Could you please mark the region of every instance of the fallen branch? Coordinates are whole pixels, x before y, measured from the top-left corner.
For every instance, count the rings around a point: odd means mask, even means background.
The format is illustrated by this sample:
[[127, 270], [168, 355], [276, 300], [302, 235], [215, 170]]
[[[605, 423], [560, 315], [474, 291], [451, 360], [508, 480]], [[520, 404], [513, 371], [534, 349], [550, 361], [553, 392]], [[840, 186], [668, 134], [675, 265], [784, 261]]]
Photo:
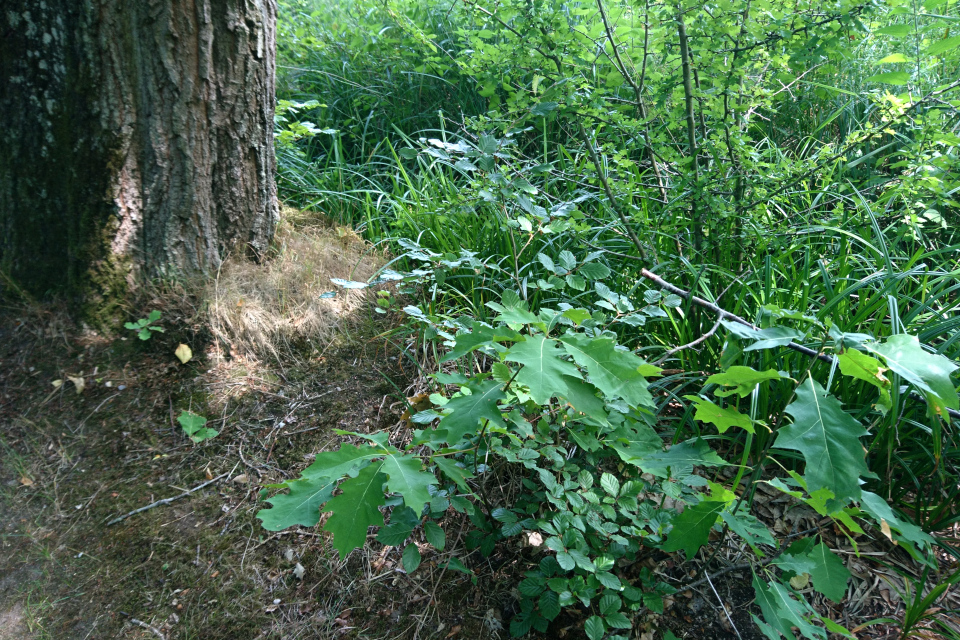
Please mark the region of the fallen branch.
[[[760, 330], [757, 326], [741, 317], [731, 313], [706, 300], [698, 297], [664, 280], [655, 274], [644, 268], [640, 270], [642, 276], [652, 281], [662, 288], [683, 298], [718, 315], [722, 319], [733, 321], [756, 330]], [[786, 347], [803, 354], [831, 364], [836, 363], [836, 357], [821, 353], [815, 350], [790, 341]], [[946, 410], [949, 417], [960, 421], [960, 411], [948, 408]], [[925, 403], [926, 399], [918, 394], [911, 393], [910, 397]]]
[[113, 519], [107, 523], [107, 526], [112, 526], [132, 516], [159, 506], [169, 504], [193, 493], [230, 475], [231, 472], [224, 473], [176, 496], [156, 501], [150, 504], [132, 511], [126, 514]]

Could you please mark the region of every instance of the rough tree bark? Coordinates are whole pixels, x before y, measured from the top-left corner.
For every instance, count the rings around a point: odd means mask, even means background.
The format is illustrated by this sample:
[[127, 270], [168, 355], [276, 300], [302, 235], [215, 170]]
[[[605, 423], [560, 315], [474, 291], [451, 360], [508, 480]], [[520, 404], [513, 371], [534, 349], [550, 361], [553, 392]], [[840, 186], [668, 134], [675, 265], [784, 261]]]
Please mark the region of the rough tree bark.
[[63, 290], [100, 306], [145, 278], [214, 271], [230, 250], [262, 254], [271, 240], [277, 217], [273, 145], [276, 0], [5, 0], [0, 19], [0, 287], [19, 287], [36, 295]]

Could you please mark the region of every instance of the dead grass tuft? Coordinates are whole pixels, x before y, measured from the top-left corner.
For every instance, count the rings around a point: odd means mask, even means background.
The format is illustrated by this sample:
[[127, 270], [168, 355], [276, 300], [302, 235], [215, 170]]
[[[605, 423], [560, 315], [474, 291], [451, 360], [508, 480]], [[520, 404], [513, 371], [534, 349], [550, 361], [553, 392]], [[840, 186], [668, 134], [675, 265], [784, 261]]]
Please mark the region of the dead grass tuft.
[[[383, 263], [383, 256], [375, 252], [351, 230], [330, 225], [285, 206], [276, 237], [274, 254], [260, 265], [241, 258], [227, 260], [214, 282], [209, 285], [205, 293], [210, 329], [221, 350], [247, 357], [278, 359], [292, 356], [308, 343], [315, 347], [331, 341], [346, 327], [348, 316], [360, 306], [367, 296], [367, 291], [337, 289], [330, 278], [363, 281], [369, 279]], [[336, 297], [322, 298], [324, 294], [335, 290]]]

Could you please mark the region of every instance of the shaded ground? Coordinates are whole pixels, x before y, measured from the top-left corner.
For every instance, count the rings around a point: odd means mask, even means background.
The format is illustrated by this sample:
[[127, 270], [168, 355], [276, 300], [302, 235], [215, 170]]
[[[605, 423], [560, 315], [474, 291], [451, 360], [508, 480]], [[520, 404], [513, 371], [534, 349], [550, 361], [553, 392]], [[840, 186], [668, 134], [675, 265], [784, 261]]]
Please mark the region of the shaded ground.
[[[339, 440], [333, 429], [364, 430], [391, 427], [405, 408], [401, 393], [412, 370], [404, 369], [398, 347], [371, 336], [386, 327], [372, 324], [361, 329], [364, 336], [338, 340], [287, 367], [271, 369], [236, 357], [218, 361], [194, 344], [198, 358], [183, 366], [172, 355], [178, 340], [199, 339], [180, 326], [154, 341], [106, 340], [91, 331], [74, 333], [56, 325], [53, 315], [0, 314], [0, 490], [0, 595], [1, 637], [66, 638], [271, 638], [412, 637], [414, 631], [477, 627], [479, 619], [465, 620], [460, 603], [478, 597], [468, 579], [447, 575], [443, 593], [458, 612], [444, 621], [424, 606], [436, 591], [426, 570], [422, 579], [393, 570], [399, 563], [390, 551], [356, 552], [340, 563], [318, 530], [270, 534], [255, 519], [261, 487], [291, 475], [308, 463], [312, 454]], [[220, 436], [195, 446], [173, 420], [185, 408], [208, 417]], [[106, 521], [163, 498], [174, 496], [224, 473], [226, 477], [182, 499], [148, 510], [108, 528]], [[84, 390], [80, 394], [68, 377], [83, 378]], [[300, 580], [293, 573], [298, 564], [306, 570]]]
[[[464, 528], [453, 511], [443, 524], [453, 552], [475, 572], [470, 576], [439, 568], [444, 558], [424, 544], [424, 564], [411, 576], [402, 571], [399, 551], [374, 541], [340, 561], [319, 527], [271, 534], [255, 519], [265, 486], [297, 474], [317, 453], [352, 438], [333, 432], [387, 430], [402, 439], [404, 398], [421, 391], [409, 353], [414, 345], [386, 319], [365, 309], [349, 334], [313, 346], [277, 364], [258, 363], [204, 337], [204, 330], [186, 314], [167, 313], [167, 331], [146, 342], [123, 336], [108, 340], [89, 330], [73, 329], [49, 312], [0, 311], [0, 639], [152, 638], [230, 640], [323, 638], [505, 638], [525, 560], [536, 559], [533, 551], [502, 544], [489, 559], [465, 551], [459, 537]], [[642, 614], [630, 637], [653, 640], [669, 629], [679, 638], [756, 638], [749, 569], [726, 574], [714, 593], [705, 585], [675, 594], [663, 615]], [[878, 577], [869, 557], [847, 563], [856, 576], [844, 607], [822, 603], [824, 610], [849, 626], [897, 610], [896, 593]], [[175, 420], [183, 409], [207, 416], [218, 437], [193, 445]], [[548, 638], [583, 638], [584, 615], [568, 610], [549, 628]], [[111, 519], [209, 482], [191, 495], [107, 525]], [[688, 570], [664, 556], [649, 567], [678, 578]], [[192, 345], [195, 359], [183, 366], [172, 354], [179, 341]], [[759, 500], [759, 514], [774, 522], [784, 515], [780, 505]], [[859, 637], [895, 637], [891, 628], [873, 627]], [[730, 608], [733, 626], [718, 605], [718, 597]], [[625, 579], [641, 566], [623, 568]]]

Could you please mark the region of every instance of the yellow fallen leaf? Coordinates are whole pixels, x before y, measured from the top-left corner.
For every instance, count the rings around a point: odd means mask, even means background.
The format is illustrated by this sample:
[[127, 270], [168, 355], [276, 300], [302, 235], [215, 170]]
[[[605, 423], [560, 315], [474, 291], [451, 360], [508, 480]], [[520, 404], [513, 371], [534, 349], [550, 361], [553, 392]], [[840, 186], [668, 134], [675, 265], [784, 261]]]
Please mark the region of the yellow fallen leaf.
[[188, 345], [180, 343], [175, 351], [175, 356], [185, 365], [192, 357], [192, 351]]
[[59, 388], [63, 385], [63, 380], [61, 379], [57, 379], [52, 382], [52, 386], [55, 388]]
[[76, 377], [68, 376], [67, 378], [75, 385], [76, 391], [78, 395], [84, 391], [85, 387], [85, 381], [83, 377]]
[[810, 574], [806, 573], [794, 576], [789, 580], [790, 586], [797, 590], [801, 590], [805, 588], [809, 585], [810, 579]]
[[886, 520], [881, 519], [881, 533], [896, 545], [898, 542], [893, 540], [891, 528]]

